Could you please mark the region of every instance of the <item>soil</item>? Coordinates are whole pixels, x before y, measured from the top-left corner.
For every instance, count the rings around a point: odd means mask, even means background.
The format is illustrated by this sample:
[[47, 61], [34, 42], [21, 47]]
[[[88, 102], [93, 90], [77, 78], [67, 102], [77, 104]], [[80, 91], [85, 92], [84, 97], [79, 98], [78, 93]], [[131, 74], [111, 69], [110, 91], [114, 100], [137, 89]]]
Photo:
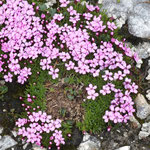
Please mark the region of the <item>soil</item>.
[[[63, 121], [67, 120], [71, 120], [75, 122], [82, 121], [84, 118], [84, 109], [82, 106], [83, 101], [85, 93], [84, 89], [83, 91], [83, 86], [73, 85], [69, 85], [60, 81], [60, 82], [56, 84], [52, 84], [49, 82], [46, 83], [45, 86], [47, 89], [46, 97], [47, 101], [47, 111], [46, 109], [47, 114], [52, 115], [52, 117], [56, 119], [57, 118], [61, 119]], [[81, 94], [79, 91], [80, 88]]]

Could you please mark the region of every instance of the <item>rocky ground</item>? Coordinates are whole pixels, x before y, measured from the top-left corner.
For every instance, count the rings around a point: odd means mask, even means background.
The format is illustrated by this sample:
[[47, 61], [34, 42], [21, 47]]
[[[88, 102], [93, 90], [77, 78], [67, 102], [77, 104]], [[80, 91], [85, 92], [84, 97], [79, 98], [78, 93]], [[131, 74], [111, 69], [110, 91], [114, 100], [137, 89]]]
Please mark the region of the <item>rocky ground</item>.
[[[120, 0], [119, 4], [116, 0], [99, 0], [99, 3], [102, 3], [103, 5], [102, 9], [107, 9], [108, 16], [112, 16], [116, 21], [118, 27], [121, 27], [121, 31], [125, 36], [129, 45], [132, 42], [133, 46], [132, 50], [138, 52], [140, 59], [138, 63], [137, 62], [137, 67], [143, 71], [144, 77], [143, 81], [145, 86], [143, 87], [145, 88], [142, 94], [138, 94], [135, 100], [136, 108], [136, 112], [134, 117], [130, 118], [130, 122], [125, 125], [119, 125], [117, 129], [114, 129], [110, 131], [104, 131], [99, 135], [93, 135], [85, 134], [82, 139], [82, 134], [75, 134], [76, 136], [73, 143], [77, 143], [74, 145], [79, 145], [77, 149], [80, 150], [150, 150], [150, 0]], [[30, 144], [22, 143], [20, 139], [17, 137], [15, 129], [7, 135], [3, 136], [3, 129], [1, 126], [0, 131], [0, 150], [39, 150], [40, 148]], [[52, 6], [51, 1], [47, 0], [47, 7]], [[5, 110], [1, 110], [2, 112]], [[3, 109], [3, 107], [0, 108]]]

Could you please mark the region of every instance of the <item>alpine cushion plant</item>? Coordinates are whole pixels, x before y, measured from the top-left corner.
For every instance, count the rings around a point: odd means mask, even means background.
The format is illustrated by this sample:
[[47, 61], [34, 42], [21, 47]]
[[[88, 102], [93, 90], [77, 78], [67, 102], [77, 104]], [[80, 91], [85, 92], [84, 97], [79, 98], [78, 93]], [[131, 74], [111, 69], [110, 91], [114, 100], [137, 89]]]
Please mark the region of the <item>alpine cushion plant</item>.
[[[93, 126], [98, 122], [97, 126], [99, 126], [101, 115], [106, 123], [110, 121], [114, 123], [126, 122], [133, 113], [135, 111], [133, 105], [132, 96], [137, 93], [138, 86], [132, 80], [132, 64], [128, 64], [127, 61], [131, 63], [138, 60], [137, 54], [131, 52], [130, 48], [127, 47], [125, 43], [116, 38], [118, 30], [114, 22], [101, 11], [99, 7], [87, 4], [82, 5], [79, 0], [73, 2], [65, 0], [59, 0], [59, 6], [56, 13], [52, 16], [48, 16], [50, 21], [45, 19], [46, 14], [41, 14], [41, 16], [36, 16], [34, 9], [37, 11], [36, 5], [30, 5], [26, 0], [7, 0], [0, 8], [0, 23], [1, 27], [0, 34], [0, 52], [1, 56], [0, 61], [0, 71], [6, 82], [12, 82], [13, 77], [17, 77], [17, 82], [23, 84], [36, 73], [34, 71], [35, 63], [41, 70], [46, 71], [54, 80], [62, 76], [61, 71], [64, 66], [69, 74], [74, 73], [77, 78], [81, 78], [87, 92], [87, 101], [85, 101], [85, 121], [83, 124], [85, 130], [95, 130], [97, 131], [99, 127], [95, 129]], [[28, 123], [28, 126], [33, 125], [32, 121], [24, 118], [23, 120], [17, 122], [17, 125], [21, 126], [24, 130], [23, 126]], [[31, 95], [28, 95], [27, 102], [32, 103]], [[57, 131], [53, 136], [57, 134], [61, 138], [61, 132]], [[108, 103], [106, 107], [102, 105], [101, 101]], [[98, 119], [94, 120], [93, 114], [96, 114]], [[37, 141], [36, 137], [34, 142], [40, 144], [41, 141]], [[31, 117], [39, 112], [32, 112]], [[45, 131], [43, 126], [41, 132], [41, 133]], [[93, 106], [98, 107], [95, 111]], [[39, 125], [44, 126], [44, 122]], [[63, 139], [60, 143], [64, 144]], [[36, 126], [38, 126], [36, 120], [35, 122]], [[28, 138], [27, 134], [23, 136]], [[58, 147], [60, 146], [55, 142]], [[36, 134], [36, 129], [34, 135]]]
[[51, 149], [52, 144], [55, 143], [55, 146], [56, 144], [58, 150], [60, 149], [60, 145], [65, 143], [62, 133], [61, 129], [60, 131], [61, 125], [61, 120], [57, 119], [56, 120], [52, 120], [52, 117], [44, 112], [40, 111], [36, 112], [30, 113], [27, 115], [27, 118], [19, 118], [16, 123], [16, 125], [19, 129], [18, 131], [18, 135], [22, 136], [23, 141], [24, 140], [26, 139], [26, 142], [29, 143], [34, 143], [42, 147], [42, 136], [43, 132], [48, 133], [47, 136], [49, 136], [49, 149]]

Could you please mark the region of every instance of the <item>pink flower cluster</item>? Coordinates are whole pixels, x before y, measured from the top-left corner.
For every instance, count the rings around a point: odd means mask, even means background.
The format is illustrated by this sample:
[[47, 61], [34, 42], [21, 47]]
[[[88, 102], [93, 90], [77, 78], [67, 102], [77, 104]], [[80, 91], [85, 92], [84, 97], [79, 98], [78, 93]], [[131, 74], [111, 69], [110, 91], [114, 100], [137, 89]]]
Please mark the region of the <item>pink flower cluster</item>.
[[49, 149], [51, 149], [51, 146], [54, 142], [56, 145], [58, 150], [60, 149], [60, 145], [65, 143], [64, 139], [62, 135], [62, 131], [60, 130], [61, 124], [61, 120], [57, 119], [56, 120], [52, 120], [52, 117], [44, 112], [40, 111], [36, 112], [33, 112], [29, 114], [27, 120], [26, 118], [18, 119], [16, 123], [16, 126], [19, 127], [18, 134], [19, 135], [21, 135], [24, 141], [25, 139], [29, 144], [29, 142], [34, 143], [40, 146], [42, 146], [42, 142], [41, 144], [42, 138], [42, 133], [47, 133], [50, 135], [51, 135], [49, 140]]
[[[90, 41], [90, 37], [87, 31], [94, 32], [97, 36], [101, 33], [111, 30], [111, 34], [116, 28], [114, 23], [109, 22], [105, 26], [102, 20], [102, 16], [100, 15], [96, 17], [89, 13], [80, 14], [71, 6], [66, 10], [70, 15], [69, 21], [72, 25], [65, 24], [62, 26], [57, 25], [58, 21], [63, 20], [65, 16], [61, 13], [56, 13], [53, 18], [46, 26], [47, 31], [43, 26], [43, 21], [38, 17], [34, 16], [35, 14], [33, 6], [29, 4], [24, 0], [7, 0], [5, 5], [4, 3], [0, 8], [0, 23], [5, 25], [0, 32], [0, 45], [1, 49], [5, 54], [1, 54], [0, 67], [0, 72], [4, 73], [4, 78], [6, 82], [12, 82], [13, 76], [17, 76], [19, 83], [24, 84], [32, 73], [31, 68], [28, 68], [28, 64], [33, 62], [31, 61], [41, 56], [42, 56], [40, 63], [41, 68], [44, 70], [48, 70], [53, 79], [58, 78], [59, 74], [59, 69], [52, 66], [52, 60], [60, 59], [64, 62], [67, 70], [74, 69], [78, 73], [82, 74], [91, 73], [95, 77], [99, 76], [99, 72], [109, 66], [109, 69], [114, 69], [117, 67], [128, 68], [128, 66], [120, 66], [121, 59], [119, 59], [120, 54], [114, 51], [112, 43], [119, 46], [122, 49], [131, 57], [133, 56], [128, 48], [124, 47], [123, 43], [116, 40], [112, 38], [112, 42], [105, 42], [101, 41], [101, 45], [97, 45], [94, 40]], [[84, 27], [81, 23], [81, 28], [78, 29], [75, 27], [79, 20], [80, 21], [82, 17], [85, 18], [85, 23]], [[86, 5], [88, 11], [97, 11], [99, 7], [91, 5]], [[70, 2], [66, 0], [60, 0], [60, 7], [67, 7]], [[119, 71], [114, 77], [121, 79], [123, 75], [130, 72], [125, 72], [121, 75]], [[86, 59], [86, 55], [87, 56], [94, 53], [94, 58], [91, 60]], [[47, 35], [47, 39], [43, 39], [43, 34]], [[64, 49], [68, 49], [68, 51], [64, 53]], [[22, 68], [25, 64], [27, 66]], [[55, 40], [60, 39], [57, 41]]]
[[106, 123], [107, 122], [110, 120], [114, 122], [115, 123], [125, 122], [126, 123], [130, 116], [132, 116], [135, 111], [135, 109], [133, 107], [134, 104], [130, 95], [132, 93], [137, 93], [138, 91], [137, 92], [138, 87], [135, 83], [131, 83], [131, 79], [125, 78], [125, 81], [123, 83], [125, 89], [126, 89], [124, 94], [120, 89], [116, 89], [114, 84], [109, 83], [105, 85], [104, 85], [102, 90], [100, 90], [100, 93], [103, 95], [109, 94], [113, 91], [115, 94], [115, 100], [114, 98], [111, 102], [110, 108], [109, 106], [110, 110], [111, 111], [106, 111], [104, 117], [103, 117]]
[[[105, 95], [115, 91], [115, 95], [119, 95], [123, 94], [122, 98], [115, 96], [115, 100], [112, 100], [112, 105], [110, 111], [107, 111], [104, 117], [105, 121], [114, 120], [115, 123], [127, 120], [134, 110], [132, 100], [129, 93], [137, 93], [137, 86], [133, 83], [129, 82], [130, 79], [125, 79], [128, 74], [129, 76], [131, 66], [126, 63], [123, 57], [124, 55], [133, 58], [137, 61], [138, 59], [137, 55], [132, 53], [130, 49], [123, 42], [119, 41], [113, 37], [116, 27], [114, 23], [109, 21], [105, 24], [101, 15], [94, 15], [93, 11], [98, 12], [100, 7], [86, 4], [86, 12], [82, 14], [78, 12], [69, 4], [72, 2], [65, 0], [60, 0], [60, 7], [57, 12], [53, 17], [50, 22], [45, 21], [47, 25], [43, 26], [44, 20], [35, 16], [34, 7], [25, 0], [6, 0], [6, 4], [3, 4], [0, 8], [0, 25], [4, 26], [0, 32], [0, 47], [2, 51], [0, 62], [0, 71], [4, 76], [5, 82], [12, 82], [13, 76], [17, 76], [18, 82], [24, 84], [32, 73], [32, 68], [28, 67], [29, 64], [31, 66], [35, 59], [40, 58], [40, 66], [42, 70], [47, 70], [54, 80], [59, 77], [59, 66], [57, 62], [61, 62], [65, 64], [66, 70], [73, 70], [77, 73], [82, 74], [90, 74], [94, 77], [102, 76], [104, 81], [108, 81], [108, 84], [104, 85], [102, 89], [99, 89], [101, 94]], [[88, 97], [86, 98], [95, 100], [99, 94], [94, 91], [98, 88], [90, 83], [88, 89], [87, 87]], [[116, 89], [112, 83], [118, 80], [124, 81], [125, 93], [119, 89]], [[112, 39], [108, 42], [102, 41], [96, 41], [101, 34], [106, 34]], [[63, 11], [65, 9], [69, 16], [68, 21]], [[66, 22], [62, 26], [61, 22], [64, 22], [64, 18]], [[104, 75], [102, 75], [101, 71], [105, 71]], [[120, 51], [116, 52], [115, 48], [116, 48]], [[27, 100], [31, 101], [30, 96]], [[89, 59], [90, 55], [94, 56]], [[80, 23], [80, 27], [76, 26]], [[122, 109], [125, 108], [125, 111]]]
[[[6, 82], [12, 82], [12, 77], [15, 75], [19, 76], [18, 77], [18, 82], [22, 84], [27, 81], [28, 77], [32, 74], [31, 69], [32, 68], [24, 67], [23, 66], [29, 64], [27, 63], [32, 63], [32, 58], [33, 60], [37, 58], [40, 53], [40, 48], [43, 44], [42, 38], [43, 28], [41, 24], [40, 23], [41, 19], [33, 15], [35, 15], [34, 9], [32, 5], [29, 5], [27, 1], [17, 0], [7, 0], [5, 5], [4, 3], [0, 8], [0, 25], [4, 25], [6, 26], [2, 28], [0, 32], [0, 46], [1, 50], [6, 54], [2, 54], [1, 61], [3, 65], [1, 65], [1, 72], [4, 74], [4, 78]], [[6, 62], [6, 58], [7, 56], [7, 60]]]

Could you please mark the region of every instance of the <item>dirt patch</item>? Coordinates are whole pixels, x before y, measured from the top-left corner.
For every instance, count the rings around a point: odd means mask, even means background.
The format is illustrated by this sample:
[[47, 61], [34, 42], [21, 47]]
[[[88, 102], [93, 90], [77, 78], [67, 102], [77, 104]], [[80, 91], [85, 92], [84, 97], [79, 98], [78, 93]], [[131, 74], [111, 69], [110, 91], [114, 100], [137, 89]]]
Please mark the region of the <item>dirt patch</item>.
[[47, 111], [46, 109], [47, 114], [53, 115], [52, 116], [54, 119], [58, 118], [64, 121], [67, 120], [71, 120], [74, 122], [82, 121], [84, 118], [84, 109], [82, 106], [83, 101], [84, 97], [86, 91], [82, 90], [84, 89], [83, 86], [75, 85], [69, 85], [60, 81], [56, 84], [52, 84], [49, 82], [46, 83], [45, 86], [47, 89], [46, 97], [47, 101]]

